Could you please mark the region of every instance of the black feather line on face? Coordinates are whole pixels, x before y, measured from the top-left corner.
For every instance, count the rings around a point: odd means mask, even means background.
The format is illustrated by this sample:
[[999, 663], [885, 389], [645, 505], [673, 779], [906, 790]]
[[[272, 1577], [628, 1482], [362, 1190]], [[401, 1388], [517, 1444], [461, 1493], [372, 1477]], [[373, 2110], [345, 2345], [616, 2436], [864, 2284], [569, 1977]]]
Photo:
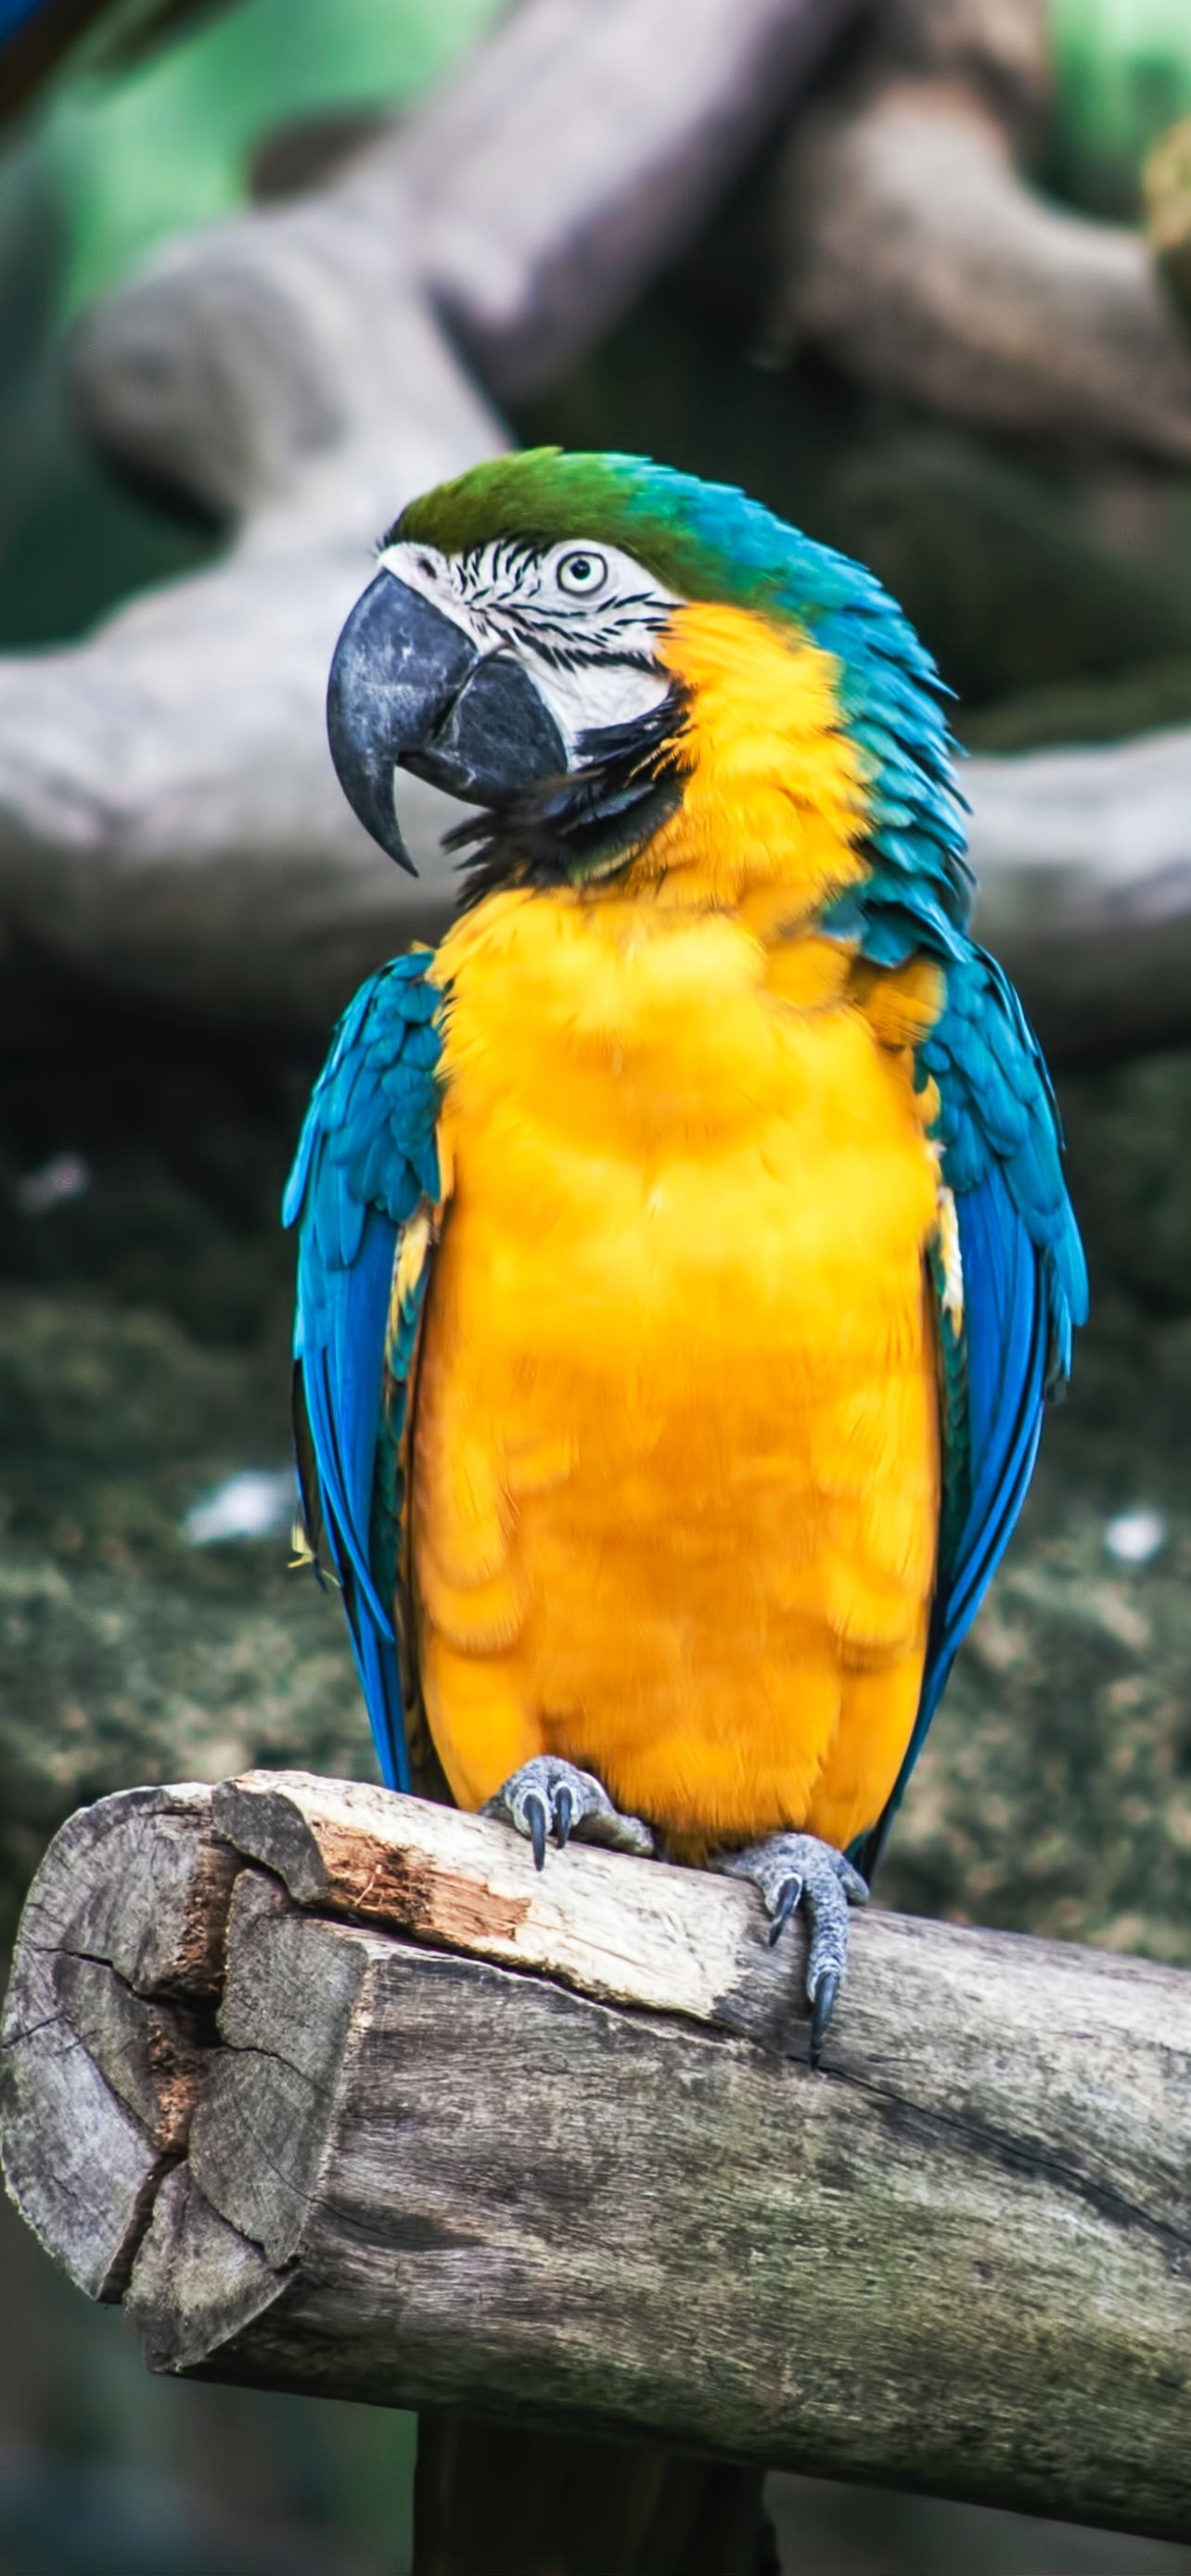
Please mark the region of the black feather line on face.
[[636, 857], [682, 803], [685, 773], [675, 750], [687, 728], [687, 692], [675, 682], [660, 705], [641, 719], [584, 733], [578, 743], [579, 766], [563, 775], [534, 782], [497, 808], [491, 806], [445, 835], [443, 847], [452, 851], [480, 844], [464, 861], [461, 909], [467, 910], [489, 894], [507, 885], [581, 885], [616, 874]]

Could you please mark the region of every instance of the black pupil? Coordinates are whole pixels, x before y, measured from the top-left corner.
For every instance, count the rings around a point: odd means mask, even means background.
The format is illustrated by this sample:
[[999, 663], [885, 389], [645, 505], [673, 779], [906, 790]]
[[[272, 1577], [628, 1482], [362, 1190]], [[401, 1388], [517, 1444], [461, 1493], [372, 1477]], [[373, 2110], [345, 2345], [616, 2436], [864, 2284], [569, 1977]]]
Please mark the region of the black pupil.
[[582, 556], [572, 558], [570, 569], [572, 579], [582, 582], [588, 578], [592, 569], [589, 559]]

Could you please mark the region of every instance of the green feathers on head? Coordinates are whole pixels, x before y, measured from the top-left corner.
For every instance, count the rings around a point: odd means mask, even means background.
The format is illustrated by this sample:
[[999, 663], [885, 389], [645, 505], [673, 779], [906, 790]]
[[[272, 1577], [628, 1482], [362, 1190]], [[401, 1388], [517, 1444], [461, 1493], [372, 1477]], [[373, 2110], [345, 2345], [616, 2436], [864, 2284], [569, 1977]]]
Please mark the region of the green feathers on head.
[[865, 568], [802, 535], [735, 487], [709, 483], [631, 454], [571, 452], [552, 447], [517, 452], [480, 464], [408, 505], [384, 542], [422, 539], [448, 554], [464, 553], [505, 537], [546, 545], [584, 538], [620, 547], [680, 597], [739, 605], [798, 619], [822, 640], [823, 617], [846, 612], [865, 620], [891, 653], [928, 688], [935, 679], [934, 666], [894, 603]]
[[[385, 541], [421, 540], [452, 556], [507, 538], [546, 546], [569, 540], [611, 544], [633, 557], [664, 586], [686, 600], [725, 603], [794, 622], [838, 661], [840, 713], [864, 757], [871, 784], [868, 845], [873, 874], [863, 900], [865, 951], [886, 964], [909, 952], [918, 927], [928, 920], [944, 944], [965, 925], [972, 895], [950, 765], [950, 744], [934, 662], [895, 603], [866, 568], [807, 537], [732, 486], [709, 483], [637, 456], [541, 448], [486, 461], [408, 505]], [[836, 925], [843, 936], [859, 936], [855, 900]]]
[[[515, 453], [481, 464], [408, 505], [386, 540], [423, 539], [448, 554], [463, 553], [506, 537], [548, 545], [574, 538], [599, 540], [631, 554], [664, 585], [684, 597], [717, 600], [740, 599], [741, 565], [732, 559], [730, 526], [717, 531], [698, 524], [707, 514], [692, 507], [696, 500], [736, 503], [728, 518], [757, 507], [726, 487], [709, 486], [635, 456], [570, 452], [551, 447]], [[775, 606], [781, 583], [778, 567], [769, 567], [768, 579], [749, 587], [769, 589]]]

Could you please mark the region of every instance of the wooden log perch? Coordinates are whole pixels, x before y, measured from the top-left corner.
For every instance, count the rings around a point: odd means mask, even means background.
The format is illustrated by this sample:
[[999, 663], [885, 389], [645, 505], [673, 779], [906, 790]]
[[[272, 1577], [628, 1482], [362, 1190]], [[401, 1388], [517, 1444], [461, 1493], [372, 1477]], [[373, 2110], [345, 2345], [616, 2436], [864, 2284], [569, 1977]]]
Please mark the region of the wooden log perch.
[[771, 1952], [754, 1892], [730, 1881], [573, 1847], [536, 1875], [528, 1849], [500, 1826], [373, 1788], [258, 1772], [221, 1788], [126, 1792], [72, 1818], [49, 1851], [27, 1903], [2, 2032], [2, 2145], [9, 2190], [45, 2245], [91, 2296], [121, 2300], [156, 2370], [503, 2417], [545, 2429], [654, 2440], [702, 2454], [901, 2484], [1170, 2536], [1191, 2532], [1186, 2410], [1191, 2363], [1191, 1978], [1148, 1962], [874, 1913], [855, 1920], [853, 1965], [819, 2077], [808, 2070], [800, 1931]]

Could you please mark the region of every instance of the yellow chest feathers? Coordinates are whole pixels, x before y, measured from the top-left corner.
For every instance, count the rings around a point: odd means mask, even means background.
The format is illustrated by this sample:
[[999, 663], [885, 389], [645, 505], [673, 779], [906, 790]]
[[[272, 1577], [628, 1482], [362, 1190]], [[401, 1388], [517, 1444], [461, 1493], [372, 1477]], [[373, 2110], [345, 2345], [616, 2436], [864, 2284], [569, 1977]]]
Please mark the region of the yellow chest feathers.
[[836, 724], [831, 660], [808, 644], [793, 644], [734, 609], [680, 611], [665, 656], [690, 693], [691, 726], [679, 749], [687, 774], [682, 806], [616, 890], [504, 891], [464, 918], [441, 946], [436, 972], [448, 989], [443, 1144], [455, 1167], [458, 1227], [483, 1206], [502, 1260], [538, 1259], [545, 1241], [603, 1276], [626, 1310], [656, 1312], [660, 1296], [721, 1281], [737, 1337], [769, 1310], [784, 1340], [792, 1301], [839, 1316], [857, 1303], [844, 1283], [864, 1273], [881, 1306], [903, 1299], [935, 1216], [935, 1166], [923, 1134], [934, 1100], [914, 1096], [908, 1043], [936, 1016], [939, 978], [921, 964], [878, 979], [812, 926], [822, 902], [863, 871], [854, 847], [865, 794], [852, 745]]
[[[714, 795], [699, 763], [670, 836], [664, 875], [653, 850], [616, 892], [509, 890], [488, 898], [445, 941], [435, 971], [448, 988], [441, 1143], [450, 1202], [428, 1305], [419, 1385], [413, 1488], [413, 1550], [428, 1717], [456, 1796], [475, 1805], [533, 1750], [557, 1749], [597, 1770], [620, 1802], [652, 1816], [680, 1842], [806, 1822], [843, 1840], [879, 1812], [913, 1720], [933, 1575], [938, 1493], [933, 1344], [923, 1289], [923, 1253], [937, 1221], [937, 1178], [906, 1045], [938, 1007], [929, 970], [875, 981], [807, 923], [812, 906], [857, 869], [851, 843], [858, 789], [837, 735], [832, 776], [809, 783], [783, 750], [792, 783], [773, 806], [773, 743], [750, 786], [747, 744], [731, 770], [723, 721]], [[823, 726], [807, 721], [807, 757], [823, 764]]]
[[765, 947], [737, 915], [644, 907], [639, 902], [514, 891], [494, 896], [444, 943], [439, 970], [451, 977], [443, 1065], [447, 1089], [440, 1130], [455, 1192], [451, 1226], [469, 1225], [479, 1207], [536, 1261], [548, 1232], [557, 1258], [564, 1241], [600, 1265], [629, 1305], [637, 1306], [663, 1270], [731, 1281], [745, 1316], [774, 1298], [786, 1330], [796, 1280], [800, 1304], [860, 1268], [888, 1283], [918, 1261], [935, 1213], [936, 1174], [906, 1050], [885, 1044], [849, 987], [850, 957], [833, 942], [808, 934]]

